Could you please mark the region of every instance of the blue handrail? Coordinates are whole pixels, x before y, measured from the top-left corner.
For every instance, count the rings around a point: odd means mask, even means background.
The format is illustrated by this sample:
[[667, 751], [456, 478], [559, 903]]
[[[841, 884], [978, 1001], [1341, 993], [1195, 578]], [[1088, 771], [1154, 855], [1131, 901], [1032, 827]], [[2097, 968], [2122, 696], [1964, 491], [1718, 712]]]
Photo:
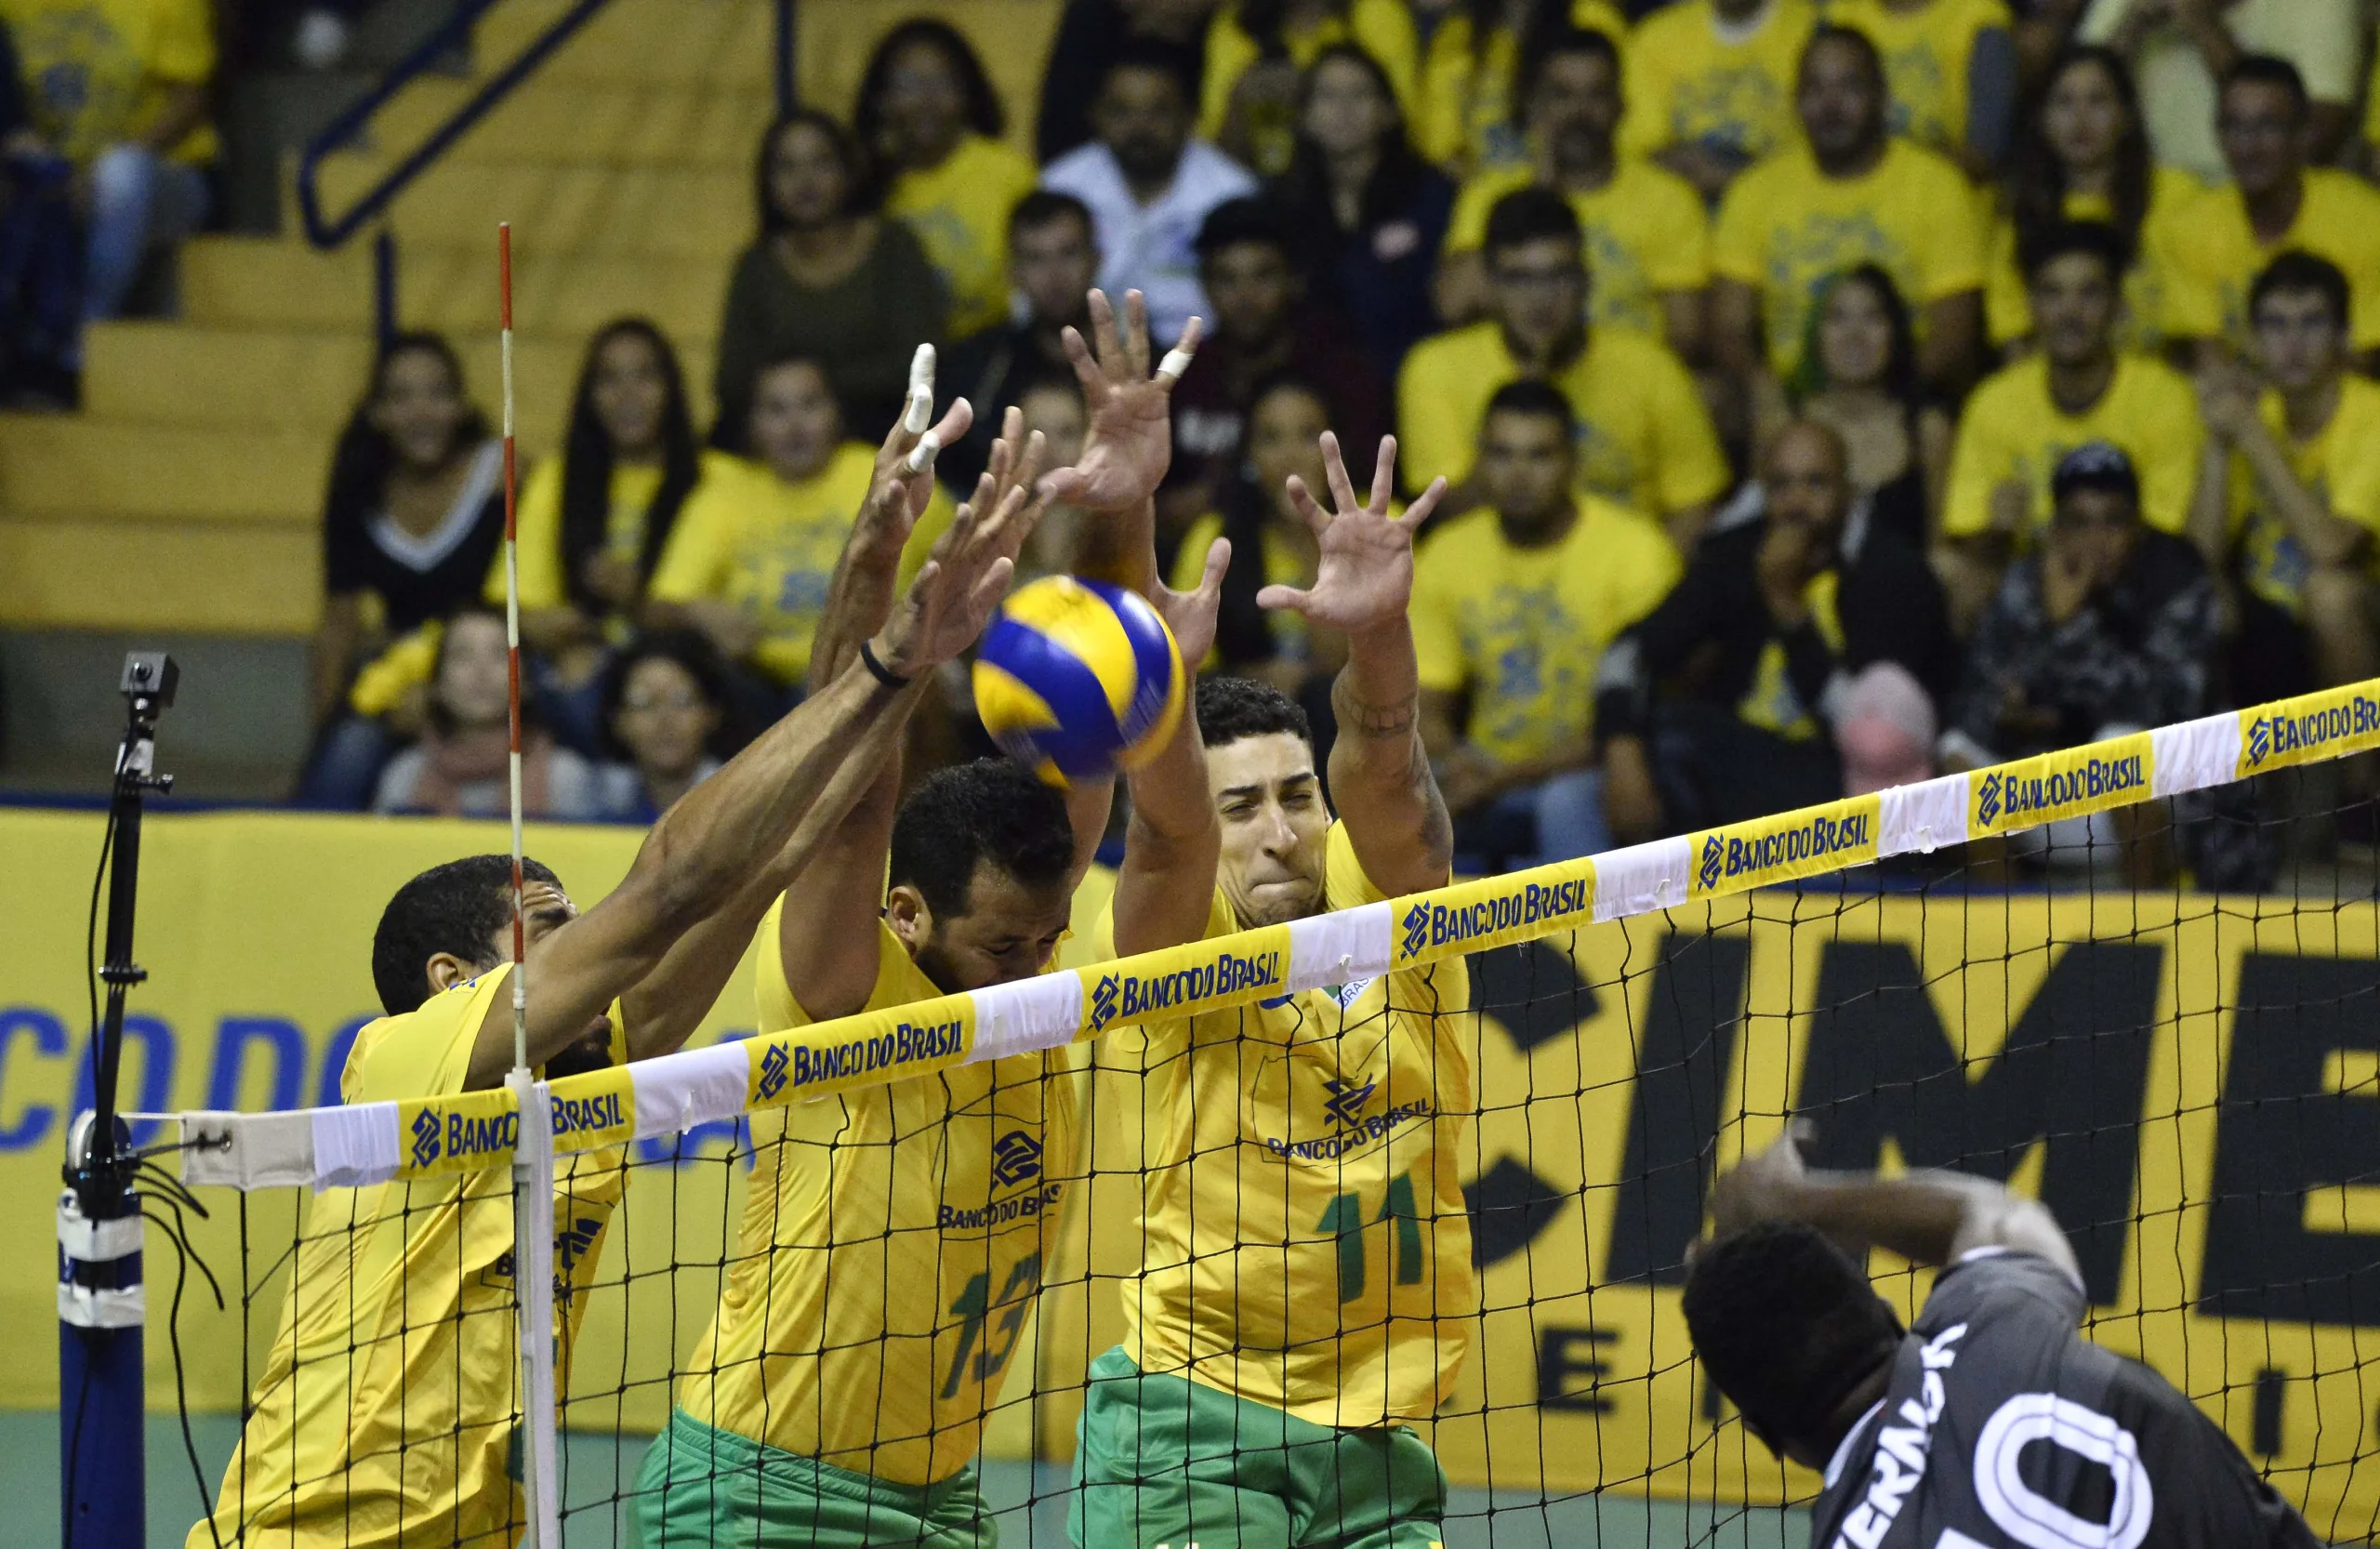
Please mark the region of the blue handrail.
[[[300, 214], [308, 241], [319, 250], [336, 250], [387, 210], [399, 194], [543, 63], [610, 0], [577, 0], [358, 199], [352, 206], [334, 219], [324, 216], [320, 191], [320, 170], [326, 157], [357, 143], [376, 114], [403, 89], [469, 43], [472, 28], [500, 0], [457, 0], [450, 16], [362, 97], [311, 139], [303, 152], [297, 180]], [[383, 341], [397, 328], [395, 245], [385, 227], [376, 237], [376, 323]], [[780, 113], [794, 106], [794, 0], [774, 0], [775, 39], [774, 82]]]

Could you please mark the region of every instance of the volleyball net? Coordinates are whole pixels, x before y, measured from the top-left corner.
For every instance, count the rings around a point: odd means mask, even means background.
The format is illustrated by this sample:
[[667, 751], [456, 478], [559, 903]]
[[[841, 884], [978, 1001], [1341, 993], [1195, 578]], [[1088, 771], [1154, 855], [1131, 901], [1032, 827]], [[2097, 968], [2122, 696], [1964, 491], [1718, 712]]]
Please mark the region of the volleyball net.
[[[1263, 1383], [1298, 1365], [1277, 1349], [1394, 1336], [1377, 1383], [1341, 1355], [1348, 1398], [1440, 1384], [1419, 1424], [1455, 1489], [1448, 1542], [1544, 1542], [1562, 1503], [1624, 1494], [1694, 1503], [1693, 1541], [1817, 1487], [1751, 1438], [1693, 1363], [1677, 1299], [1713, 1177], [1805, 1116], [1823, 1167], [1960, 1167], [2048, 1202], [2075, 1243], [2091, 1299], [2088, 1337], [2149, 1361], [2221, 1423], [2332, 1540], [2365, 1539], [2380, 1522], [2380, 1465], [2370, 1464], [2380, 1348], [2380, 934], [2372, 880], [2331, 859], [2342, 758], [2380, 747], [2380, 682], [2153, 730], [1921, 784], [1105, 963], [546, 1082], [525, 1114], [509, 1090], [284, 1112], [171, 1114], [183, 1185], [237, 1216], [236, 1340], [252, 1442], [192, 1543], [520, 1542], [541, 1493], [569, 1543], [728, 1541], [764, 1474], [738, 1436], [896, 1484], [945, 1480], [975, 1457], [1010, 1480], [1005, 1542], [1060, 1542], [1078, 1425], [1101, 1356], [1183, 1302], [1231, 1300], [1240, 1344], [1199, 1352]], [[1317, 988], [1346, 1016], [1299, 1037], [1416, 1037], [1431, 1050], [1428, 1091], [1336, 1089], [1319, 1126], [1255, 1142], [1189, 1110], [1174, 1052], [1139, 1029], [1197, 1013], [1252, 1017]], [[1162, 1264], [1142, 1215], [1153, 1171], [1186, 1161], [1243, 1189], [1238, 1249], [1206, 1267]], [[552, 1324], [527, 1320], [515, 1288], [515, 1166], [550, 1179]], [[1307, 1211], [1297, 1190], [1440, 1124], [1457, 1154], [1447, 1178], [1386, 1175]], [[1879, 1251], [1870, 1267], [1907, 1318], [1931, 1278]], [[555, 1340], [556, 1396], [522, 1392], [521, 1340]], [[704, 1453], [646, 1454], [674, 1410], [701, 1419]], [[936, 1192], [964, 1157], [990, 1182], [963, 1201]], [[1250, 1024], [1244, 1090], [1278, 1078]], [[866, 1186], [803, 1192], [838, 1168]]]

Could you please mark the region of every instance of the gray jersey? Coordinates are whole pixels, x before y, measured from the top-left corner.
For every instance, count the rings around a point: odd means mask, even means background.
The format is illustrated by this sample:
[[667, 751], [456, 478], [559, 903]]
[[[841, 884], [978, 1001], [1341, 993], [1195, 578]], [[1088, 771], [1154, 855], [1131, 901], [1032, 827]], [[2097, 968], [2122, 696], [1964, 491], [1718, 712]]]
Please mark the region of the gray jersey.
[[1887, 1394], [1854, 1428], [1833, 1458], [1813, 1516], [1813, 1549], [2310, 1549], [2320, 1541], [2215, 1424], [2151, 1369], [2088, 1344], [2077, 1331], [2087, 1304], [2082, 1287], [2060, 1267], [2039, 1256], [1981, 1249], [1943, 1272], [1895, 1360]]

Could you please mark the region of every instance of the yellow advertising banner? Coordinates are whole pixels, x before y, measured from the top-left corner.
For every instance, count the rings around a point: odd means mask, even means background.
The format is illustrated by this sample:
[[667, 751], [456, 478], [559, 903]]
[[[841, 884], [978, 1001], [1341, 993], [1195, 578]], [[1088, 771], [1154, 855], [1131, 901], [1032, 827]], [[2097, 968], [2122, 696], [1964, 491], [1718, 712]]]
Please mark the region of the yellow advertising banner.
[[[2355, 1464], [2380, 1445], [2362, 1356], [2380, 1352], [2380, 924], [2371, 905], [2119, 894], [1871, 896], [1770, 890], [1529, 940], [1515, 921], [1450, 911], [1443, 926], [1491, 944], [1471, 953], [1478, 1111], [1461, 1163], [1483, 1291], [1462, 1374], [1433, 1439], [1456, 1483], [1564, 1492], [1602, 1488], [1772, 1502], [1813, 1489], [1747, 1440], [1695, 1371], [1678, 1309], [1683, 1255], [1714, 1171], [1807, 1115], [1822, 1166], [1962, 1166], [2047, 1200], [2073, 1237], [2094, 1304], [2089, 1337], [2149, 1360], [2201, 1402], [2333, 1537], [2361, 1534], [2380, 1511], [2380, 1469]], [[298, 1107], [334, 1100], [348, 1045], [373, 1013], [371, 929], [393, 888], [430, 863], [503, 845], [500, 827], [250, 814], [153, 818], [147, 831], [138, 957], [152, 977], [133, 994], [124, 1101], [135, 1109]], [[89, 1089], [84, 926], [101, 827], [97, 814], [0, 813], [0, 1224], [19, 1251], [0, 1261], [0, 1317], [27, 1350], [51, 1348], [53, 1212], [65, 1122]], [[707, 1323], [734, 1243], [748, 1152], [729, 1125], [630, 1145], [631, 1180], [578, 1342], [570, 1424], [649, 1430], [666, 1415], [671, 1370]], [[1118, 1279], [1137, 1269], [1140, 1138], [1128, 1131], [1141, 1108], [1104, 1067], [1091, 1075], [1090, 1186], [1075, 1193], [1041, 1304], [986, 1442], [997, 1455], [1068, 1456], [1085, 1366], [1119, 1338]], [[218, 1314], [193, 1278], [178, 1331], [194, 1406], [232, 1409], [271, 1340], [298, 1194], [210, 1190], [194, 1241], [235, 1300]], [[620, 829], [533, 827], [529, 844], [587, 905], [617, 881], [639, 839]], [[151, 1401], [171, 1406], [171, 1250], [150, 1235]], [[46, 1355], [0, 1366], [0, 1406], [52, 1407], [56, 1375]], [[732, 983], [697, 1039], [749, 1035], [748, 974]], [[1593, 896], [1588, 867], [1534, 907], [1539, 920], [1577, 920]], [[629, 1088], [607, 1078], [608, 1101], [570, 1121], [609, 1132], [633, 1119]], [[1908, 1316], [1929, 1278], [1880, 1257], [1873, 1266]], [[1278, 973], [1269, 936], [1217, 973]], [[1745, 865], [1801, 867], [1791, 842]]]

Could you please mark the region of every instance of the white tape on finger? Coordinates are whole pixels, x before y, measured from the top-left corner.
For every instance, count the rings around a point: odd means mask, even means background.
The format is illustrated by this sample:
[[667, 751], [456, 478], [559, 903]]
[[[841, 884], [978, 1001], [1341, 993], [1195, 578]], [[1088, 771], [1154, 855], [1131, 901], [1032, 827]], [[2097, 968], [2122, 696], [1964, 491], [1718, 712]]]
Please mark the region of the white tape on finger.
[[932, 467], [941, 447], [940, 438], [934, 430], [927, 430], [923, 433], [918, 445], [907, 457], [906, 466], [911, 472], [923, 472]]
[[909, 377], [909, 396], [903, 424], [907, 433], [918, 434], [926, 431], [931, 423], [937, 357], [935, 347], [929, 342], [919, 346], [914, 353]]
[[1177, 379], [1185, 373], [1193, 359], [1193, 352], [1177, 347], [1169, 351], [1162, 360], [1157, 369], [1157, 376]]

